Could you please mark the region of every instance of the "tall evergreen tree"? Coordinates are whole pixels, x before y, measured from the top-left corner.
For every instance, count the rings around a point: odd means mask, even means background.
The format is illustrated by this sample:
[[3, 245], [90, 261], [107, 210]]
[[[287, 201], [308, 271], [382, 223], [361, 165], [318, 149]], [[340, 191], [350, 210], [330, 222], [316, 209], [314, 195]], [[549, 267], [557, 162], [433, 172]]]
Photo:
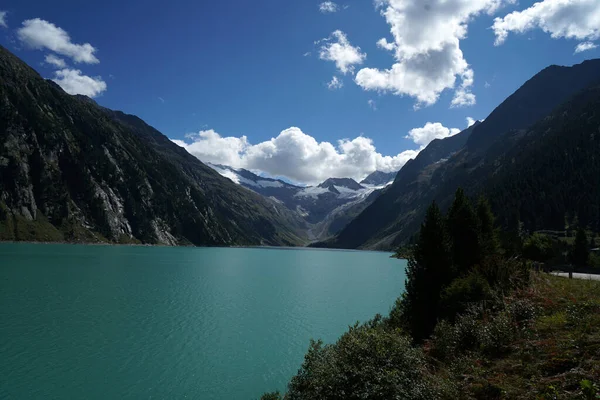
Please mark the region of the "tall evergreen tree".
[[451, 250], [455, 276], [461, 276], [467, 273], [472, 267], [481, 263], [481, 247], [479, 241], [479, 225], [477, 216], [470, 202], [462, 188], [459, 188], [456, 192], [454, 201], [449, 211], [448, 216], [447, 224], [450, 241], [452, 244]]
[[587, 235], [584, 229], [580, 227], [577, 231], [575, 240], [574, 245], [571, 252], [571, 262], [576, 266], [587, 266], [589, 261], [589, 251]]
[[483, 196], [479, 198], [476, 209], [477, 216], [479, 224], [479, 237], [480, 251], [483, 258], [495, 256], [499, 253], [500, 246], [497, 231], [495, 227], [495, 218], [493, 214], [488, 200]]
[[451, 279], [451, 266], [448, 241], [443, 215], [434, 201], [428, 210], [412, 255], [409, 259], [408, 264], [406, 285], [401, 306], [404, 320], [414, 340], [418, 342], [430, 335], [437, 321], [438, 309], [440, 294], [444, 286], [448, 284]]

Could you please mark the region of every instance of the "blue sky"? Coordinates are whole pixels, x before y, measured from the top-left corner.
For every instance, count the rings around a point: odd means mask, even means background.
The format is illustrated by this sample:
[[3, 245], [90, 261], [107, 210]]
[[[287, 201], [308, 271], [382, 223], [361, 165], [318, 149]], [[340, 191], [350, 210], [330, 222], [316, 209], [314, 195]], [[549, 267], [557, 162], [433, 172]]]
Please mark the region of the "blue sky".
[[[466, 117], [482, 119], [530, 77], [550, 64], [571, 65], [600, 55], [597, 48], [573, 54], [578, 43], [592, 48], [599, 41], [600, 3], [596, 0], [574, 0], [572, 7], [557, 8], [558, 0], [545, 0], [534, 6], [534, 1], [486, 0], [378, 0], [379, 8], [371, 1], [339, 1], [320, 10], [320, 0], [285, 1], [277, 0], [212, 2], [198, 1], [49, 1], [9, 0], [1, 3], [0, 43], [47, 77], [57, 79], [72, 91], [91, 90], [100, 105], [135, 114], [206, 161], [221, 162], [283, 176], [291, 180], [314, 183], [334, 173], [359, 178], [375, 169], [397, 169], [430, 139], [458, 132], [467, 127]], [[53, 47], [43, 23], [65, 30], [72, 46], [91, 45], [93, 52], [75, 46]], [[338, 64], [327, 55], [331, 45], [340, 42], [339, 30], [347, 42], [340, 57], [355, 61], [358, 53], [363, 63]], [[399, 85], [381, 73], [396, 64], [413, 74]], [[469, 99], [460, 106], [450, 107], [462, 84]], [[454, 85], [438, 93], [430, 87], [445, 87], [436, 78], [454, 76]], [[63, 60], [66, 66], [56, 66], [43, 61], [50, 54]], [[335, 76], [344, 87], [331, 90], [327, 85]], [[78, 76], [87, 76], [97, 79], [90, 89]], [[38, 18], [25, 34], [19, 34], [25, 22]], [[387, 51], [376, 44], [383, 37], [391, 46]], [[403, 30], [396, 39], [390, 32], [395, 26]], [[495, 46], [501, 31], [507, 35], [503, 43]], [[462, 53], [463, 66], [456, 58], [458, 48]], [[440, 45], [448, 46], [433, 59]], [[93, 58], [82, 61], [80, 51]], [[409, 63], [423, 57], [416, 68]], [[337, 141], [349, 138], [342, 149]], [[493, 30], [494, 18], [502, 19]], [[411, 129], [422, 128], [408, 138]], [[467, 71], [472, 71], [472, 83]]]

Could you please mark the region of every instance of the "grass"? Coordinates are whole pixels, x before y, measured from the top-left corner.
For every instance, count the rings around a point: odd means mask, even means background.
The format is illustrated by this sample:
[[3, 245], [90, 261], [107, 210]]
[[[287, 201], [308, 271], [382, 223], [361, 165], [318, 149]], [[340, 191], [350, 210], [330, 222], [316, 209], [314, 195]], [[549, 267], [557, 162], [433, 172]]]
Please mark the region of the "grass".
[[[541, 274], [534, 274], [530, 286], [515, 293], [504, 299], [506, 310], [510, 310], [513, 305], [524, 302], [533, 306], [536, 315], [518, 322], [514, 314], [511, 319], [515, 333], [503, 351], [495, 354], [486, 353], [479, 348], [474, 351], [466, 352], [447, 362], [437, 362], [435, 353], [436, 339], [427, 345], [433, 365], [437, 365], [436, 375], [443, 377], [445, 392], [444, 398], [473, 399], [595, 399], [600, 397], [600, 281], [572, 280]], [[503, 315], [504, 311], [496, 315], [484, 317], [482, 326], [492, 326], [494, 320]]]

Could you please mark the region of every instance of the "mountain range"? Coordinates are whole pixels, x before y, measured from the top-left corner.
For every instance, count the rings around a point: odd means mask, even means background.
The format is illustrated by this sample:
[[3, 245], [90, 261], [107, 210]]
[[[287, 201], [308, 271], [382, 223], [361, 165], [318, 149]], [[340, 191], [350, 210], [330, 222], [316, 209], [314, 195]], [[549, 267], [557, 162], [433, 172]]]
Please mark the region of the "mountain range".
[[486, 118], [452, 137], [434, 140], [397, 172], [376, 171], [360, 182], [344, 177], [332, 177], [315, 186], [302, 186], [224, 165], [205, 164], [137, 117], [105, 108], [85, 96], [70, 96], [53, 82], [45, 79], [4, 48], [0, 49], [0, 240], [132, 243], [211, 246], [265, 245], [282, 246], [308, 245], [325, 247], [391, 250], [406, 242], [418, 231], [426, 208], [433, 200], [446, 209], [457, 187], [463, 187], [469, 196], [487, 195], [501, 226], [507, 229], [561, 229], [570, 224], [582, 224], [600, 232], [600, 60], [590, 60], [571, 67], [550, 66], [531, 78]]
[[280, 203], [299, 215], [306, 221], [307, 233], [311, 241], [326, 239], [334, 235], [378, 197], [384, 187], [392, 183], [395, 173], [385, 173], [377, 171], [367, 177], [361, 183], [349, 178], [330, 178], [316, 186], [299, 186], [288, 183], [282, 180], [262, 177], [244, 169], [236, 169], [228, 166], [208, 164], [223, 176], [229, 178], [234, 182], [263, 196]]

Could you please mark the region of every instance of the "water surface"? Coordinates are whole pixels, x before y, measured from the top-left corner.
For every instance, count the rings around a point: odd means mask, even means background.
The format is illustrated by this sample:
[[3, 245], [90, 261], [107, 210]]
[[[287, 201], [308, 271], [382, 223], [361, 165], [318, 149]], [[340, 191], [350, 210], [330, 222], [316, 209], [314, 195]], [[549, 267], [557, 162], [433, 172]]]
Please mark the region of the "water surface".
[[0, 398], [19, 399], [257, 399], [263, 391], [282, 390], [300, 366], [310, 338], [319, 338], [332, 343], [354, 322], [367, 320], [377, 313], [386, 313], [403, 289], [405, 262], [389, 258], [387, 253], [314, 250], [218, 249], [22, 244], [0, 244]]

